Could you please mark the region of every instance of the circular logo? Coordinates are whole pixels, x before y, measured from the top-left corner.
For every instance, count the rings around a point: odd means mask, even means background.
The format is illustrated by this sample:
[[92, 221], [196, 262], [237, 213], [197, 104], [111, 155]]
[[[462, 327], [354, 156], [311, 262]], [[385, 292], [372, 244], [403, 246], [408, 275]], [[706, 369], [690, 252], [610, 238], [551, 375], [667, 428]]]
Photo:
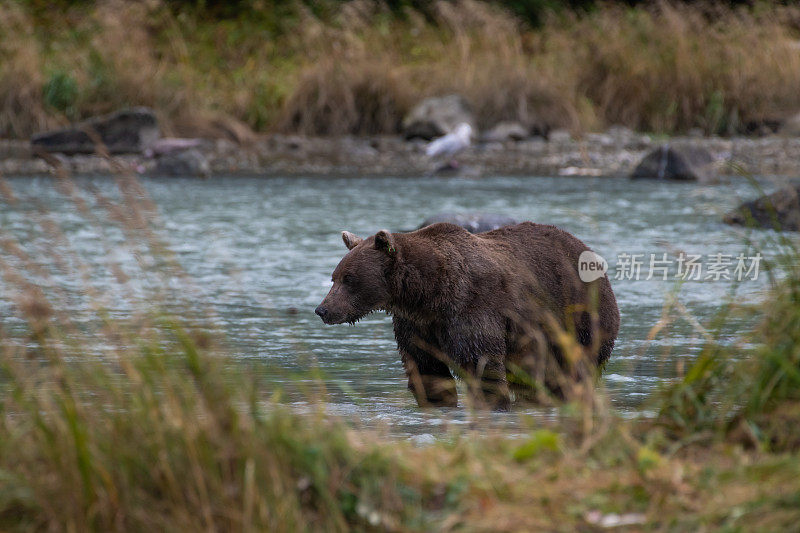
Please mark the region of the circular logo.
[[604, 276], [608, 269], [608, 263], [602, 256], [592, 251], [586, 250], [580, 254], [578, 261], [578, 270], [580, 278], [583, 282], [592, 282]]

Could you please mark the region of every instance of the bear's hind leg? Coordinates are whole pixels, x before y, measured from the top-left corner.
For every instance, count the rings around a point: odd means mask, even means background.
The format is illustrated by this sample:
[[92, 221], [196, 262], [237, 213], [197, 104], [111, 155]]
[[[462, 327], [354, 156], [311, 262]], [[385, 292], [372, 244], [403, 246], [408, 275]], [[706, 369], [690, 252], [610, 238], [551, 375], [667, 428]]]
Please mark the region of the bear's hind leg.
[[484, 358], [480, 359], [474, 367], [469, 369], [471, 381], [470, 387], [473, 398], [483, 406], [499, 410], [508, 410], [510, 406], [510, 394], [505, 364], [498, 358]]

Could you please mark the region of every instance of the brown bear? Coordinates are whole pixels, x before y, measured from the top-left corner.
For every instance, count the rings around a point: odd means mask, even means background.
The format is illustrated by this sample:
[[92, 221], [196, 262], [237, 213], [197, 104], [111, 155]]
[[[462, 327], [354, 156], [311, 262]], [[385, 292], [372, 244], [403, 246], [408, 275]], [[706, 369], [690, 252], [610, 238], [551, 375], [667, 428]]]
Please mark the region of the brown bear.
[[326, 324], [354, 323], [372, 311], [385, 310], [393, 316], [394, 331], [410, 388], [420, 405], [455, 406], [458, 400], [452, 372], [467, 379], [474, 397], [500, 409], [509, 407], [510, 392], [535, 399], [569, 396], [570, 386], [596, 374], [597, 367], [608, 359], [618, 332], [620, 319], [615, 297], [606, 275], [585, 283], [579, 276], [579, 256], [590, 249], [576, 237], [554, 226], [526, 222], [475, 235], [454, 224], [439, 223], [408, 233], [393, 233], [383, 230], [365, 240], [345, 231], [342, 236], [349, 251], [332, 273], [333, 287], [315, 311]]

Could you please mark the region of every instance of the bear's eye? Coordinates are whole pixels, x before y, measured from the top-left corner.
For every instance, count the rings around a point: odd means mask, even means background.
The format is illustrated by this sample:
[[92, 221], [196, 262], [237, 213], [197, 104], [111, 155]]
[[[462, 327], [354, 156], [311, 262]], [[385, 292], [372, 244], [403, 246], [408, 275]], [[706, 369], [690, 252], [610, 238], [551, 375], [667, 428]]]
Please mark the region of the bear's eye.
[[353, 280], [353, 278], [351, 275], [347, 274], [345, 274], [342, 280], [344, 284], [352, 284]]

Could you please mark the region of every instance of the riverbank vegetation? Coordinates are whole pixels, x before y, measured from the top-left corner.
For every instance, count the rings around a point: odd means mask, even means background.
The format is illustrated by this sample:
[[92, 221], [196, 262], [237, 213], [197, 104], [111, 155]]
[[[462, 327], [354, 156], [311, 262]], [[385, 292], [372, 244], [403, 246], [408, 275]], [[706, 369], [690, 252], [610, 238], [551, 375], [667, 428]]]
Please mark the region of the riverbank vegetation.
[[247, 1], [228, 3], [155, 0], [144, 2], [3, 0], [0, 15], [0, 136], [21, 137], [77, 119], [131, 105], [149, 105], [158, 111], [169, 134], [196, 136], [250, 128], [259, 132], [293, 132], [317, 135], [395, 133], [406, 110], [426, 96], [457, 92], [469, 100], [483, 129], [503, 120], [517, 120], [529, 126], [590, 131], [616, 124], [650, 132], [677, 133], [700, 127], [705, 133], [752, 133], [770, 129], [800, 109], [800, 8], [767, 2], [746, 5], [655, 2], [635, 5], [573, 1], [572, 8], [547, 9], [548, 2], [414, 1], [289, 2]]
[[[751, 313], [755, 329], [742, 331], [735, 342], [715, 340], [715, 324], [695, 324], [707, 341], [702, 355], [676, 372], [679, 378], [654, 395], [642, 417], [624, 418], [615, 413], [601, 389], [585, 402], [564, 406], [559, 416], [522, 422], [521, 435], [511, 436], [480, 426], [443, 432], [426, 445], [401, 439], [325, 413], [323, 380], [301, 409], [281, 402], [281, 392], [254, 363], [232, 357], [223, 336], [212, 327], [213, 311], [199, 309], [193, 283], [162, 240], [156, 210], [134, 178], [119, 175], [117, 194], [102, 194], [60, 172], [52, 183], [75, 207], [64, 222], [34, 201], [16, 197], [12, 186], [0, 180], [3, 206], [29, 211], [32, 229], [21, 237], [11, 228], [2, 231], [0, 265], [4, 295], [13, 305], [13, 314], [4, 319], [0, 348], [0, 530], [101, 530], [411, 530], [574, 531], [627, 523], [640, 530], [791, 530], [800, 521], [800, 281], [795, 252], [786, 243], [785, 262], [774, 266], [772, 273], [782, 272], [762, 304], [744, 309], [727, 305], [718, 320], [730, 313]], [[78, 217], [109, 247], [108, 265], [90, 265], [65, 234]], [[117, 280], [104, 293], [91, 281], [97, 276]], [[109, 301], [132, 306], [124, 315], [108, 313]]]

